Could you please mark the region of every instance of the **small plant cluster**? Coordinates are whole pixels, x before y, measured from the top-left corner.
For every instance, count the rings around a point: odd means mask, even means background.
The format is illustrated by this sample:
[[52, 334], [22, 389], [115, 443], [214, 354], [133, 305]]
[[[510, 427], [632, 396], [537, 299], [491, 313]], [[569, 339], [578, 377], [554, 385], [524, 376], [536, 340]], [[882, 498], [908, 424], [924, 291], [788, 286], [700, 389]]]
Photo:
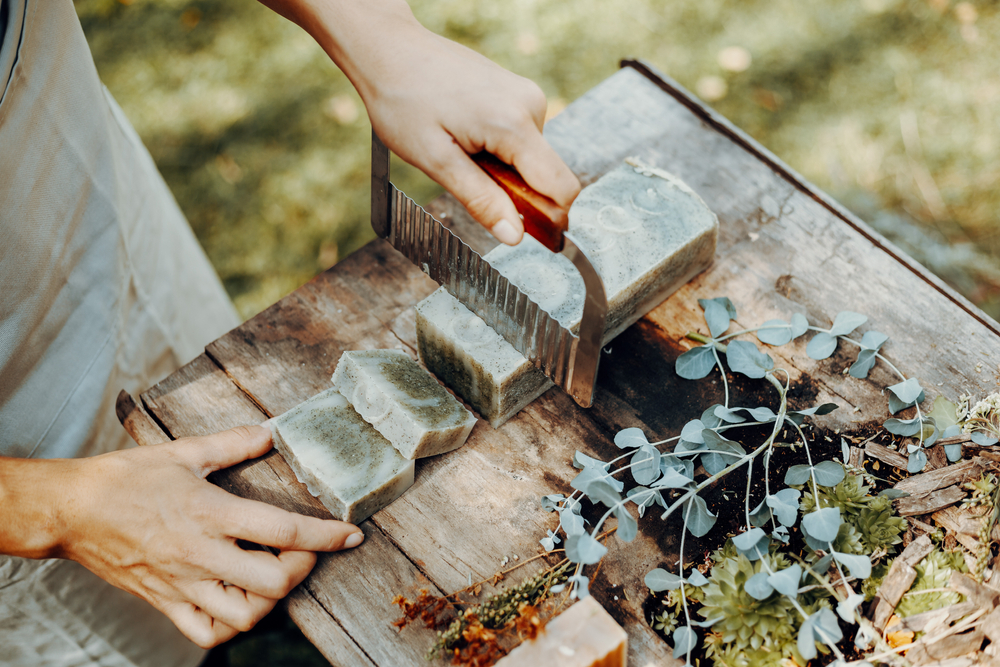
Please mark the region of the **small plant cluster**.
[[463, 610], [458, 608], [460, 603], [451, 601], [457, 594], [443, 597], [431, 595], [427, 590], [421, 590], [416, 601], [411, 601], [402, 596], [396, 596], [392, 601], [403, 611], [403, 617], [394, 623], [400, 630], [418, 618], [426, 627], [437, 630], [437, 640], [428, 653], [428, 659], [451, 654], [453, 664], [468, 667], [484, 667], [492, 664], [507, 652], [502, 643], [505, 639], [515, 636], [522, 640], [534, 638], [546, 625], [540, 607], [551, 595], [561, 590], [571, 567], [569, 562], [565, 561], [559, 565], [541, 570], [521, 584], [489, 597], [481, 604], [469, 606]]
[[[801, 314], [728, 334], [736, 310], [729, 298], [700, 299], [710, 334], [688, 333], [687, 338], [703, 343], [678, 357], [675, 370], [683, 379], [704, 379], [717, 367], [721, 373], [725, 400], [686, 423], [678, 436], [651, 443], [639, 428], [626, 428], [613, 441], [624, 453], [608, 462], [576, 452], [572, 464], [581, 471], [570, 483], [574, 493], [544, 496], [541, 506], [559, 515], [559, 526], [540, 541], [547, 551], [564, 541], [565, 555], [576, 566], [568, 580], [574, 598], [587, 596], [589, 580], [583, 569], [600, 561], [608, 550], [597, 538], [606, 520], [617, 518], [617, 537], [627, 543], [635, 538], [638, 524], [629, 507], [641, 518], [649, 507], [660, 507], [662, 521], [676, 514], [683, 523], [677, 574], [657, 568], [646, 575], [645, 583], [653, 592], [669, 591], [667, 609], [653, 620], [653, 626], [671, 635], [675, 656], [689, 663], [699, 639], [717, 665], [766, 665], [791, 657], [800, 665], [830, 650], [842, 665], [848, 661], [837, 645], [843, 639], [839, 621], [862, 625], [856, 640], [860, 648], [878, 639], [858, 610], [865, 597], [853, 588], [872, 575], [872, 563], [899, 545], [905, 521], [892, 513], [892, 490], [873, 497], [861, 476], [845, 472], [848, 449], [843, 441], [844, 462], [814, 460], [803, 424], [807, 418], [837, 409], [837, 404], [823, 404], [800, 410], [788, 409], [789, 374], [753, 342], [736, 338], [754, 333], [764, 345], [781, 346], [811, 331], [815, 332], [806, 349], [810, 358], [828, 359], [842, 340], [860, 348], [849, 373], [864, 379], [878, 360], [884, 362], [901, 380], [888, 388], [889, 412], [894, 415], [907, 408], [916, 407], [914, 419], [890, 418], [884, 428], [897, 435], [917, 437], [908, 447], [910, 472], [919, 472], [928, 461], [924, 450], [944, 434], [933, 416], [921, 414], [919, 404], [926, 397], [916, 378], [906, 377], [879, 353], [889, 337], [869, 330], [858, 341], [848, 336], [868, 320], [856, 312], [840, 312], [829, 329], [811, 326]], [[746, 468], [747, 484], [743, 506], [744, 528], [713, 555], [710, 576], [685, 566], [685, 535], [702, 537], [712, 529], [717, 519], [699, 493], [734, 471]], [[731, 407], [722, 354], [731, 372], [767, 381], [777, 393], [778, 406]], [[788, 468], [782, 488], [772, 488], [770, 466], [775, 447], [803, 447], [807, 463]], [[770, 436], [751, 446], [732, 438], [740, 429], [753, 426], [770, 430]], [[584, 499], [605, 509], [589, 530], [581, 510]], [[750, 499], [755, 474], [764, 490], [763, 500], [753, 508]], [[627, 490], [619, 475], [629, 470], [635, 485]], [[698, 601], [702, 620], [694, 620], [689, 601]], [[794, 433], [792, 443], [777, 440], [786, 429]], [[804, 542], [803, 550], [791, 549], [793, 534]], [[952, 461], [960, 455], [961, 445], [947, 450]], [[695, 475], [700, 466], [708, 476]], [[671, 452], [660, 449], [673, 443]]]
[[962, 432], [970, 434], [973, 442], [981, 446], [990, 446], [1000, 442], [1000, 392], [994, 392], [975, 404], [972, 404], [972, 397], [968, 395], [962, 396], [956, 409], [956, 418]]
[[972, 491], [970, 497], [963, 503], [963, 507], [979, 509], [983, 514], [980, 520], [980, 527], [978, 535], [979, 550], [976, 554], [976, 563], [972, 575], [977, 582], [982, 583], [989, 562], [992, 556], [991, 548], [992, 544], [991, 536], [1000, 518], [1000, 485], [995, 475], [989, 473], [977, 480], [968, 482], [963, 485], [967, 490]]

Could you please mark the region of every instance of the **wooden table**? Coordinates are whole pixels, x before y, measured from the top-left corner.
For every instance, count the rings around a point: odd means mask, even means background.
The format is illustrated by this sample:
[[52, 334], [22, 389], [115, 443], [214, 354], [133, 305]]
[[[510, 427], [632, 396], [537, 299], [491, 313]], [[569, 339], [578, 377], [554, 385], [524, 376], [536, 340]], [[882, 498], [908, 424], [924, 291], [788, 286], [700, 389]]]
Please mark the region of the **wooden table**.
[[[390, 602], [395, 593], [413, 597], [420, 588], [449, 593], [497, 573], [504, 557], [526, 559], [541, 552], [538, 541], [558, 521], [539, 507], [539, 496], [565, 490], [576, 472], [569, 463], [574, 450], [605, 457], [613, 451], [612, 437], [622, 427], [639, 426], [653, 439], [675, 435], [684, 423], [721, 398], [721, 383], [682, 381], [673, 373], [673, 361], [687, 346], [685, 332], [705, 328], [697, 298], [726, 295], [737, 305], [740, 328], [798, 312], [824, 327], [845, 308], [869, 315], [869, 325], [892, 337], [883, 351], [907, 374], [918, 377], [932, 400], [939, 391], [953, 400], [965, 392], [980, 396], [999, 388], [1000, 326], [679, 86], [639, 62], [625, 62], [623, 69], [588, 92], [546, 126], [546, 137], [586, 185], [633, 154], [676, 173], [704, 198], [722, 222], [716, 264], [615, 340], [602, 361], [594, 407], [583, 411], [561, 390], [551, 389], [496, 432], [481, 420], [462, 450], [417, 462], [415, 485], [402, 497], [361, 525], [367, 537], [360, 549], [321, 557], [313, 574], [287, 598], [288, 613], [334, 665], [421, 666], [432, 638], [416, 626], [399, 632], [392, 625], [399, 612]], [[414, 306], [437, 286], [382, 241], [377, 239], [206, 348], [205, 353], [141, 395], [138, 403], [123, 392], [118, 415], [139, 444], [212, 433], [238, 425], [258, 423], [327, 388], [341, 351], [400, 347], [416, 356]], [[669, 647], [653, 634], [643, 616], [644, 574], [656, 565], [676, 563], [676, 525], [666, 530], [657, 517], [646, 515], [635, 543], [625, 545], [609, 539], [610, 550], [590, 590], [630, 634], [630, 665], [672, 664]], [[854, 354], [843, 345], [832, 358], [818, 363], [805, 356], [805, 339], [770, 352], [790, 373], [800, 405], [833, 400], [844, 407], [820, 421], [831, 428], [855, 429], [887, 418], [882, 388], [896, 382], [881, 364], [864, 381], [843, 374]], [[213, 481], [232, 492], [313, 516], [330, 516], [295, 478], [283, 458], [275, 452], [215, 475]], [[481, 252], [493, 243], [447, 195], [429, 207]], [[734, 406], [758, 385], [736, 383]], [[510, 574], [504, 584], [519, 581], [533, 571], [530, 566]]]

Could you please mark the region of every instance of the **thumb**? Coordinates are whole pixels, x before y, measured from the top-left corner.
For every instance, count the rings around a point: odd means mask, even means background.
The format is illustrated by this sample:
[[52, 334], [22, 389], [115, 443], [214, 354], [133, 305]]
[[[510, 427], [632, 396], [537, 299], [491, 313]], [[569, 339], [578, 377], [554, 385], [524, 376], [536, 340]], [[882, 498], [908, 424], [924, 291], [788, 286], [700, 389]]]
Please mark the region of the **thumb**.
[[174, 448], [174, 455], [189, 469], [203, 478], [214, 471], [232, 466], [247, 460], [259, 457], [268, 452], [272, 446], [270, 429], [265, 426], [254, 425], [238, 427], [211, 435], [180, 439], [171, 444]]

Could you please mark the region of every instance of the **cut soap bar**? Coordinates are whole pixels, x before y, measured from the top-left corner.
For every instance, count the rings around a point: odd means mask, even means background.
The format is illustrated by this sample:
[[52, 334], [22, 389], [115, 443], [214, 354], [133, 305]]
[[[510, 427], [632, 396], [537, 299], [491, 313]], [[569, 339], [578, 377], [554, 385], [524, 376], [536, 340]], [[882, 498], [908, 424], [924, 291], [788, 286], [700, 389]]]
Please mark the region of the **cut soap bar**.
[[496, 664], [496, 667], [510, 667], [532, 665], [551, 667], [625, 667], [627, 656], [627, 634], [591, 595], [576, 603], [545, 626], [544, 633], [534, 640], [522, 643]]
[[353, 406], [360, 416], [386, 438], [406, 459], [415, 459], [453, 451], [464, 444], [477, 419], [428, 372], [401, 350], [345, 351], [340, 359], [332, 379], [334, 386]]
[[[569, 211], [569, 233], [603, 278], [609, 307], [604, 340], [605, 344], [712, 263], [718, 234], [718, 220], [701, 198], [677, 178], [659, 169], [623, 164], [583, 190]], [[419, 355], [426, 366], [497, 428], [551, 386], [552, 381], [442, 287], [416, 306]], [[488, 262], [566, 327], [576, 330], [583, 312], [584, 283], [567, 257], [551, 253], [528, 235], [518, 246], [500, 245], [485, 256]]]
[[402, 457], [390, 443], [359, 415], [336, 389], [329, 389], [307, 400], [283, 414], [269, 421], [274, 444], [297, 476], [337, 519], [356, 524], [390, 504], [411, 486], [414, 480], [414, 462]]

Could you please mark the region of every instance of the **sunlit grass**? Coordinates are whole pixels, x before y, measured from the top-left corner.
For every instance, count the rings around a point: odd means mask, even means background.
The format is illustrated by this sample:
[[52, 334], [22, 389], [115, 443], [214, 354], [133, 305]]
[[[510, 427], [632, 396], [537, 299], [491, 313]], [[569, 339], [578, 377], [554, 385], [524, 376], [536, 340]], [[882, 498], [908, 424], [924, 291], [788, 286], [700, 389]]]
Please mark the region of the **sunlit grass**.
[[[890, 235], [914, 222], [930, 233], [907, 249], [996, 316], [1000, 315], [1000, 269], [994, 260], [999, 251], [1000, 75], [1000, 17], [996, 2], [952, 3], [947, 0], [740, 0], [615, 0], [415, 0], [410, 4], [424, 24], [539, 82], [556, 111], [614, 72], [621, 57], [642, 56], [697, 93], [809, 179]], [[249, 0], [78, 0], [77, 6], [102, 76], [145, 141], [241, 312], [249, 317], [372, 238], [368, 222], [368, 124], [358, 96], [325, 55], [301, 30]], [[441, 189], [413, 170], [396, 167], [393, 179], [419, 200], [431, 200]]]

